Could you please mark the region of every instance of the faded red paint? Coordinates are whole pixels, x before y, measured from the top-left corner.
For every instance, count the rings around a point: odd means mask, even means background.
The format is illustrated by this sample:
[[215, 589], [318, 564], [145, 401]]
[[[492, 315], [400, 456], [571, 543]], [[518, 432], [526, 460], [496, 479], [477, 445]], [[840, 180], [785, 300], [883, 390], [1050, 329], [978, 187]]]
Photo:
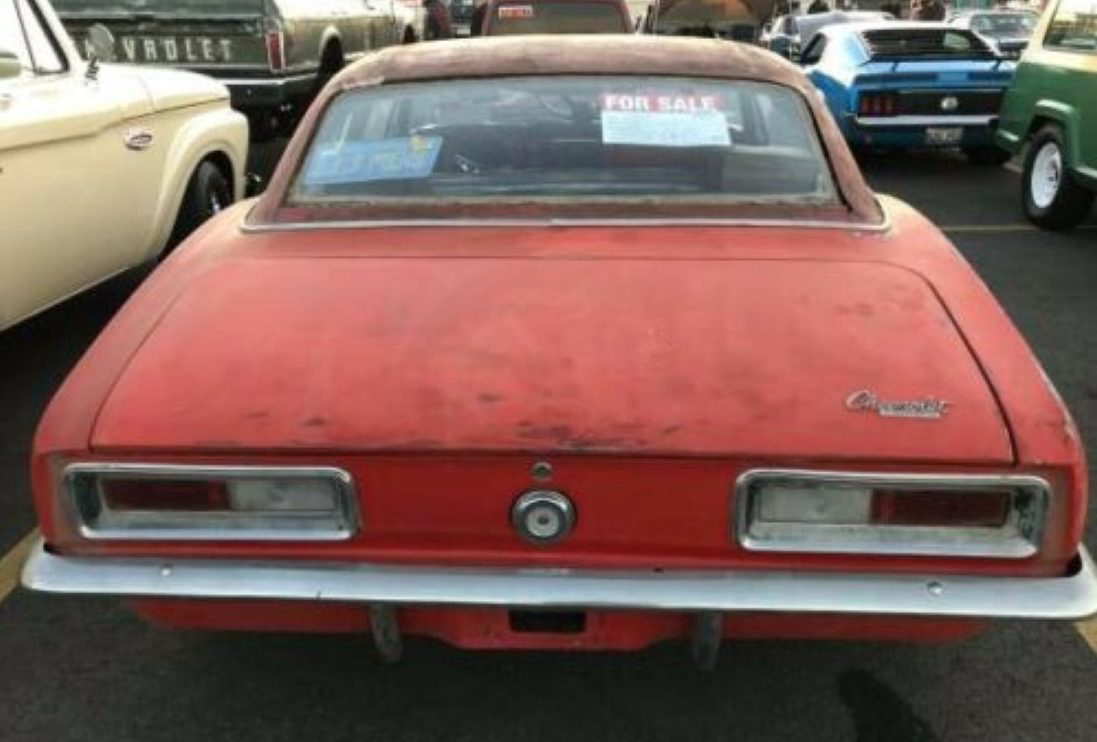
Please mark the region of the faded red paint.
[[[887, 228], [603, 226], [402, 227], [242, 232], [249, 205], [239, 205], [203, 227], [146, 282], [92, 346], [50, 404], [34, 442], [34, 490], [44, 536], [58, 553], [239, 557], [449, 564], [776, 569], [1038, 575], [1062, 574], [1077, 550], [1087, 501], [1084, 456], [1072, 422], [1023, 340], [984, 285], [938, 230], [907, 206], [884, 197]], [[731, 537], [732, 484], [742, 471], [759, 466], [1038, 474], [1055, 486], [1043, 549], [1026, 561], [745, 552]], [[319, 544], [86, 542], [57, 505], [54, 478], [70, 460], [329, 464], [346, 468], [356, 480], [366, 527], [348, 542]], [[365, 630], [369, 624], [354, 606], [269, 607], [268, 613], [242, 603], [151, 601], [142, 610], [165, 623], [206, 627]], [[728, 636], [950, 637], [970, 632], [977, 624], [864, 618], [728, 617]], [[508, 509], [540, 457], [554, 462], [554, 484], [574, 497], [582, 516], [574, 534], [554, 548], [535, 548], [516, 536], [507, 521]], [[401, 614], [405, 629], [468, 646], [568, 646], [560, 638], [509, 632], [501, 611], [409, 609]], [[685, 634], [683, 616], [595, 613], [590, 633], [567, 640], [589, 647], [633, 648]], [[887, 398], [938, 397], [952, 405], [941, 421], [890, 419], [844, 409], [847, 395], [868, 388]], [[350, 85], [372, 69], [367, 65], [340, 79]], [[294, 166], [291, 155], [281, 168], [281, 188]], [[278, 211], [276, 194], [258, 208]]]
[[[595, 451], [646, 454], [795, 457], [804, 452], [838, 461], [873, 437], [877, 444], [858, 458], [897, 463], [1008, 464], [1013, 460], [1008, 431], [983, 375], [929, 284], [915, 272], [880, 263], [770, 260], [750, 244], [759, 230], [729, 230], [697, 237], [736, 245], [725, 256], [697, 258], [688, 247], [670, 247], [673, 230], [651, 230], [633, 234], [633, 245], [674, 252], [674, 260], [631, 259], [595, 260], [561, 256], [479, 258], [456, 246], [448, 257], [321, 258], [316, 254], [228, 262], [212, 267], [190, 283], [116, 382], [94, 426], [93, 449], [124, 452], [137, 441], [150, 449], [285, 450]], [[896, 399], [934, 395], [950, 401], [951, 412], [939, 421], [890, 419], [847, 411], [845, 397], [865, 387]], [[378, 233], [390, 256], [415, 247], [415, 235]], [[585, 238], [576, 231], [546, 236], [547, 247]], [[247, 394], [225, 383], [225, 377], [247, 379]], [[469, 234], [469, 242], [496, 241], [488, 234]]]
[[[694, 627], [689, 615], [614, 611], [589, 611], [584, 631], [573, 634], [551, 634], [514, 631], [505, 609], [463, 609], [407, 608], [398, 610], [398, 622], [407, 633], [434, 638], [465, 649], [511, 649], [604, 650], [632, 651], [643, 649], [659, 641], [688, 639]], [[331, 604], [273, 603], [262, 601], [222, 601], [215, 614], [201, 601], [169, 600], [134, 600], [133, 607], [147, 620], [168, 628], [287, 632], [362, 633], [370, 629], [368, 609], [352, 604]], [[725, 639], [855, 639], [863, 641], [891, 641], [942, 642], [966, 639], [978, 633], [983, 625], [972, 620], [935, 620], [864, 616], [829, 616], [794, 614], [780, 616], [748, 613], [725, 617], [723, 632]]]

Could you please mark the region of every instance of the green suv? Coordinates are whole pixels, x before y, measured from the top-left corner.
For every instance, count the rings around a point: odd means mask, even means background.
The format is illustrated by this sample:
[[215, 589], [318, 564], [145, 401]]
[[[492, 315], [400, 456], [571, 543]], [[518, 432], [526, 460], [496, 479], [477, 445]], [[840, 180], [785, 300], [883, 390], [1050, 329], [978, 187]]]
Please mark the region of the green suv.
[[1060, 230], [1074, 227], [1087, 216], [1097, 191], [1097, 0], [1052, 0], [1017, 68], [1014, 80], [1003, 101], [997, 134], [997, 144], [1012, 153], [1018, 153], [1027, 144], [1022, 183], [1022, 199], [1025, 212], [1031, 221], [1044, 228]]

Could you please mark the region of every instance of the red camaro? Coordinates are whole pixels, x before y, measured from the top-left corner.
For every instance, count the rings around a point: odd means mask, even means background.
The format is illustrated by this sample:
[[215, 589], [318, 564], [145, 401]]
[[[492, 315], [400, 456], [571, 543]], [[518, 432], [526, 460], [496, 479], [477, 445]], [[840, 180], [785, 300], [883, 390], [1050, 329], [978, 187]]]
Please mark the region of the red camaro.
[[1080, 539], [1087, 500], [1086, 470], [1076, 429], [1036, 360], [989, 291], [938, 230], [908, 205], [869, 191], [825, 106], [800, 71], [765, 51], [721, 41], [644, 37], [531, 37], [393, 47], [337, 75], [311, 108], [262, 198], [230, 209], [198, 231], [137, 292], [67, 379], [41, 422], [34, 451], [33, 480], [43, 539], [26, 566], [24, 584], [39, 591], [127, 596], [148, 619], [176, 627], [371, 632], [383, 657], [397, 657], [403, 635], [426, 635], [469, 648], [637, 649], [663, 639], [689, 638], [698, 663], [712, 664], [721, 640], [730, 637], [832, 637], [942, 640], [970, 635], [990, 618], [1077, 618], [1097, 612], [1097, 576]]

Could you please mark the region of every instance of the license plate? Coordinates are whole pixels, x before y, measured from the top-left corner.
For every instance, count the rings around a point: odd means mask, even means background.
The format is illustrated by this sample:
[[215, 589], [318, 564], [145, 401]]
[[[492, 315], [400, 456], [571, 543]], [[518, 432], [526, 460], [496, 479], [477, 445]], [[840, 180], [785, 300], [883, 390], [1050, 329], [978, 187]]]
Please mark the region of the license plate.
[[925, 140], [927, 145], [952, 145], [959, 144], [962, 139], [963, 131], [961, 127], [940, 128], [932, 127], [926, 129]]
[[[115, 61], [129, 63], [173, 64], [208, 63], [229, 63], [234, 61], [234, 50], [232, 40], [224, 37], [210, 36], [121, 36], [116, 39]], [[89, 56], [92, 51], [90, 41], [85, 39], [85, 57]]]

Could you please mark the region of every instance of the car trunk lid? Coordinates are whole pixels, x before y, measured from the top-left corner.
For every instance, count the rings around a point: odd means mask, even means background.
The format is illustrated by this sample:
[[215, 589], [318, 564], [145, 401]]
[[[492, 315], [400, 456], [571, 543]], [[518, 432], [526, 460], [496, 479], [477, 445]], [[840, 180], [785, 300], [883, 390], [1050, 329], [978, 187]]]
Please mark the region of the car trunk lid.
[[[125, 369], [102, 408], [92, 434], [92, 446], [101, 451], [511, 451], [738, 456], [784, 459], [1005, 463], [1013, 459], [1008, 431], [985, 377], [931, 286], [917, 273], [884, 263], [761, 259], [586, 259], [579, 257], [403, 257], [255, 256], [216, 264], [190, 282]], [[923, 406], [920, 418], [900, 415], [904, 402]]]
[[1013, 75], [1014, 65], [1009, 62], [974, 59], [970, 60], [908, 60], [872, 61], [862, 65], [852, 83], [856, 86], [869, 86], [882, 89], [893, 89], [913, 87], [969, 86], [1003, 89], [1009, 85]]

